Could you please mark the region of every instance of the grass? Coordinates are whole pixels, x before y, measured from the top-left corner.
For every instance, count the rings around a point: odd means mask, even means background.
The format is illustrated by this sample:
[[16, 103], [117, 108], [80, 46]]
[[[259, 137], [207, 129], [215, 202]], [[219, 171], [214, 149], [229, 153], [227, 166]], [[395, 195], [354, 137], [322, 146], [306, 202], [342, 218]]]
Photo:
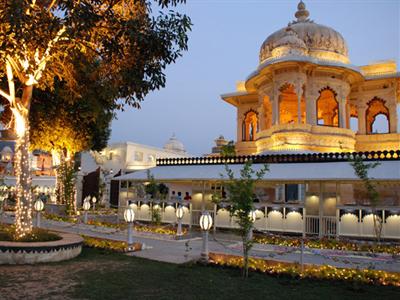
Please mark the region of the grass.
[[13, 226], [8, 226], [0, 225], [0, 241], [6, 241], [29, 242], [41, 242], [56, 241], [61, 239], [61, 237], [60, 236], [56, 234], [43, 229], [37, 228], [33, 228], [32, 232], [24, 237], [24, 238], [17, 240], [15, 240], [15, 227]]
[[322, 299], [373, 299], [398, 300], [400, 296], [400, 289], [391, 287], [346, 284], [346, 283], [306, 280], [297, 280], [287, 277], [279, 278], [253, 272], [247, 280], [242, 280], [239, 270], [193, 264], [179, 265], [157, 262], [91, 248], [84, 248], [82, 254], [76, 259], [60, 263], [46, 264], [31, 266], [0, 266], [0, 273], [5, 280], [0, 280], [0, 295], [7, 295], [1, 299], [46, 299], [50, 298], [65, 299], [212, 299]]
[[242, 279], [239, 271], [234, 269], [195, 265], [176, 265], [151, 261], [143, 259], [115, 254], [92, 249], [85, 249], [79, 260], [83, 262], [93, 260], [100, 262], [106, 260], [112, 262], [118, 267], [112, 270], [105, 268], [94, 272], [87, 270], [80, 271], [77, 275], [80, 282], [71, 296], [92, 299], [224, 299], [309, 299], [352, 299], [361, 297], [365, 299], [400, 299], [400, 289], [389, 287], [380, 287], [307, 280], [297, 280], [290, 278], [277, 278], [253, 272], [247, 280]]

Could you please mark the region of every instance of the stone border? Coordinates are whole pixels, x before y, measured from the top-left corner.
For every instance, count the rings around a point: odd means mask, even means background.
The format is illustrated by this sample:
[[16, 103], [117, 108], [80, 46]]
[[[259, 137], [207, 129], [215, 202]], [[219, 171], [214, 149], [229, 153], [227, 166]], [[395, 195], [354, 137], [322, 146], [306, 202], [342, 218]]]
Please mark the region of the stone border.
[[0, 241], [0, 265], [5, 264], [31, 264], [53, 262], [57, 262], [71, 259], [79, 255], [82, 250], [83, 238], [76, 234], [64, 233], [56, 233], [62, 238], [61, 240], [45, 242], [18, 242]]

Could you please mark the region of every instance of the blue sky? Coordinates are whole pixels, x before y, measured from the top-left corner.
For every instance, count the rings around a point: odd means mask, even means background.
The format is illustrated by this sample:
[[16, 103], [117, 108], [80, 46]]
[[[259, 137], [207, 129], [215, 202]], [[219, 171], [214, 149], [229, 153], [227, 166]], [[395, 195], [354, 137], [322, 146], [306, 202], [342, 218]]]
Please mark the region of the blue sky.
[[[194, 25], [189, 37], [189, 49], [177, 63], [168, 67], [166, 88], [150, 93], [143, 102], [140, 110], [129, 108], [117, 115], [118, 119], [113, 121], [110, 142], [129, 141], [160, 147], [164, 144], [173, 133], [182, 141], [189, 153], [199, 155], [210, 152], [216, 137], [222, 133], [227, 139], [235, 139], [236, 125], [235, 108], [220, 100], [220, 94], [234, 91], [236, 82], [244, 79], [257, 67], [259, 48], [266, 37], [293, 20], [298, 1], [238, 0], [187, 0], [187, 4], [178, 9], [190, 16]], [[343, 35], [348, 44], [351, 63], [357, 65], [364, 65], [376, 60], [395, 59], [400, 66], [400, 1], [396, 0], [371, 1], [365, 0], [308, 1], [304, 1], [310, 13], [310, 18], [318, 23], [332, 27]]]

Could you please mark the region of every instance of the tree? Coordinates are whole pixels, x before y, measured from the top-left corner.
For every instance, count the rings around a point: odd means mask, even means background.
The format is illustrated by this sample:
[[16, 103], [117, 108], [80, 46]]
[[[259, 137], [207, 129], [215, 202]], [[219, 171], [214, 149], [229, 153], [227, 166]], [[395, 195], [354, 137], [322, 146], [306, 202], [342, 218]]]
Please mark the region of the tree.
[[7, 79], [8, 89], [0, 89], [0, 95], [8, 101], [13, 118], [16, 135], [15, 167], [17, 196], [16, 222], [16, 239], [21, 238], [32, 231], [32, 196], [30, 190], [31, 182], [29, 160], [29, 117], [33, 88], [51, 89], [56, 79], [63, 80], [72, 91], [77, 84], [73, 66], [74, 59], [84, 57], [88, 60], [99, 64], [99, 77], [104, 84], [109, 86], [114, 100], [121, 110], [125, 104], [138, 107], [146, 94], [151, 91], [165, 86], [165, 75], [163, 71], [167, 65], [173, 63], [187, 48], [187, 33], [191, 26], [190, 19], [186, 16], [170, 10], [163, 13], [163, 9], [185, 2], [184, 0], [155, 0], [161, 10], [157, 15], [152, 12], [152, 3], [144, 0], [105, 0], [101, 1], [83, 0], [55, 0], [51, 1], [33, 0], [0, 1], [0, 61], [3, 69], [0, 76]]
[[371, 208], [373, 217], [374, 231], [378, 244], [381, 238], [383, 223], [382, 217], [379, 217], [377, 207], [380, 203], [380, 199], [379, 194], [369, 175], [369, 170], [373, 169], [380, 165], [380, 162], [366, 163], [363, 161], [362, 156], [356, 154], [349, 158], [350, 163], [353, 168], [356, 175], [362, 182], [367, 193], [367, 195]]
[[[53, 92], [48, 90], [44, 91], [36, 90], [33, 96], [31, 113], [30, 114], [30, 128], [31, 150], [40, 149], [51, 153], [56, 167], [56, 193], [58, 202], [66, 205], [66, 211], [68, 215], [73, 215], [76, 211], [74, 180], [75, 182], [74, 158], [76, 153], [86, 150], [98, 150], [105, 147], [110, 134], [109, 128], [113, 113], [109, 107], [98, 107], [104, 105], [101, 101], [103, 93], [99, 93], [99, 96], [94, 98], [88, 93], [83, 93], [84, 102], [77, 98], [75, 102], [68, 102], [64, 95], [65, 91], [62, 85], [55, 88]], [[92, 82], [94, 83], [87, 86], [88, 90], [96, 90], [96, 81]]]
[[221, 152], [221, 156], [234, 156], [236, 155], [235, 144], [233, 140], [232, 140], [228, 142], [228, 144], [222, 146]]
[[242, 272], [243, 277], [248, 278], [248, 256], [253, 244], [252, 240], [248, 239], [253, 226], [253, 222], [251, 219], [251, 213], [254, 209], [254, 203], [253, 203], [255, 187], [256, 183], [264, 177], [265, 173], [269, 171], [268, 165], [265, 165], [256, 172], [252, 167], [252, 163], [249, 159], [240, 171], [240, 177], [238, 178], [233, 170], [226, 164], [225, 168], [228, 179], [224, 184], [228, 194], [228, 201], [230, 204], [229, 210], [231, 215], [236, 217], [237, 221], [236, 221], [239, 226], [239, 233], [241, 237], [243, 245], [243, 258], [244, 262]]

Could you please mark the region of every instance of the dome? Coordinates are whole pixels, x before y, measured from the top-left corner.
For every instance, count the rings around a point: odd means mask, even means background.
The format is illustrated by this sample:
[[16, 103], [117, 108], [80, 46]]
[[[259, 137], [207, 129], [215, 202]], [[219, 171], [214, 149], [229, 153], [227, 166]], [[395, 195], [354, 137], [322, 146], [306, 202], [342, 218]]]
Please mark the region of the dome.
[[174, 134], [166, 143], [164, 146], [164, 149], [169, 151], [181, 154], [185, 154], [186, 152], [183, 143], [176, 138]]
[[296, 20], [292, 22], [286, 27], [279, 30], [269, 36], [262, 45], [260, 51], [260, 63], [269, 60], [280, 58], [291, 55], [309, 56], [315, 58], [323, 60], [335, 61], [343, 63], [349, 63], [348, 50], [345, 40], [340, 33], [329, 27], [315, 23], [308, 18], [309, 14], [301, 0], [298, 6], [298, 10], [295, 14]]

